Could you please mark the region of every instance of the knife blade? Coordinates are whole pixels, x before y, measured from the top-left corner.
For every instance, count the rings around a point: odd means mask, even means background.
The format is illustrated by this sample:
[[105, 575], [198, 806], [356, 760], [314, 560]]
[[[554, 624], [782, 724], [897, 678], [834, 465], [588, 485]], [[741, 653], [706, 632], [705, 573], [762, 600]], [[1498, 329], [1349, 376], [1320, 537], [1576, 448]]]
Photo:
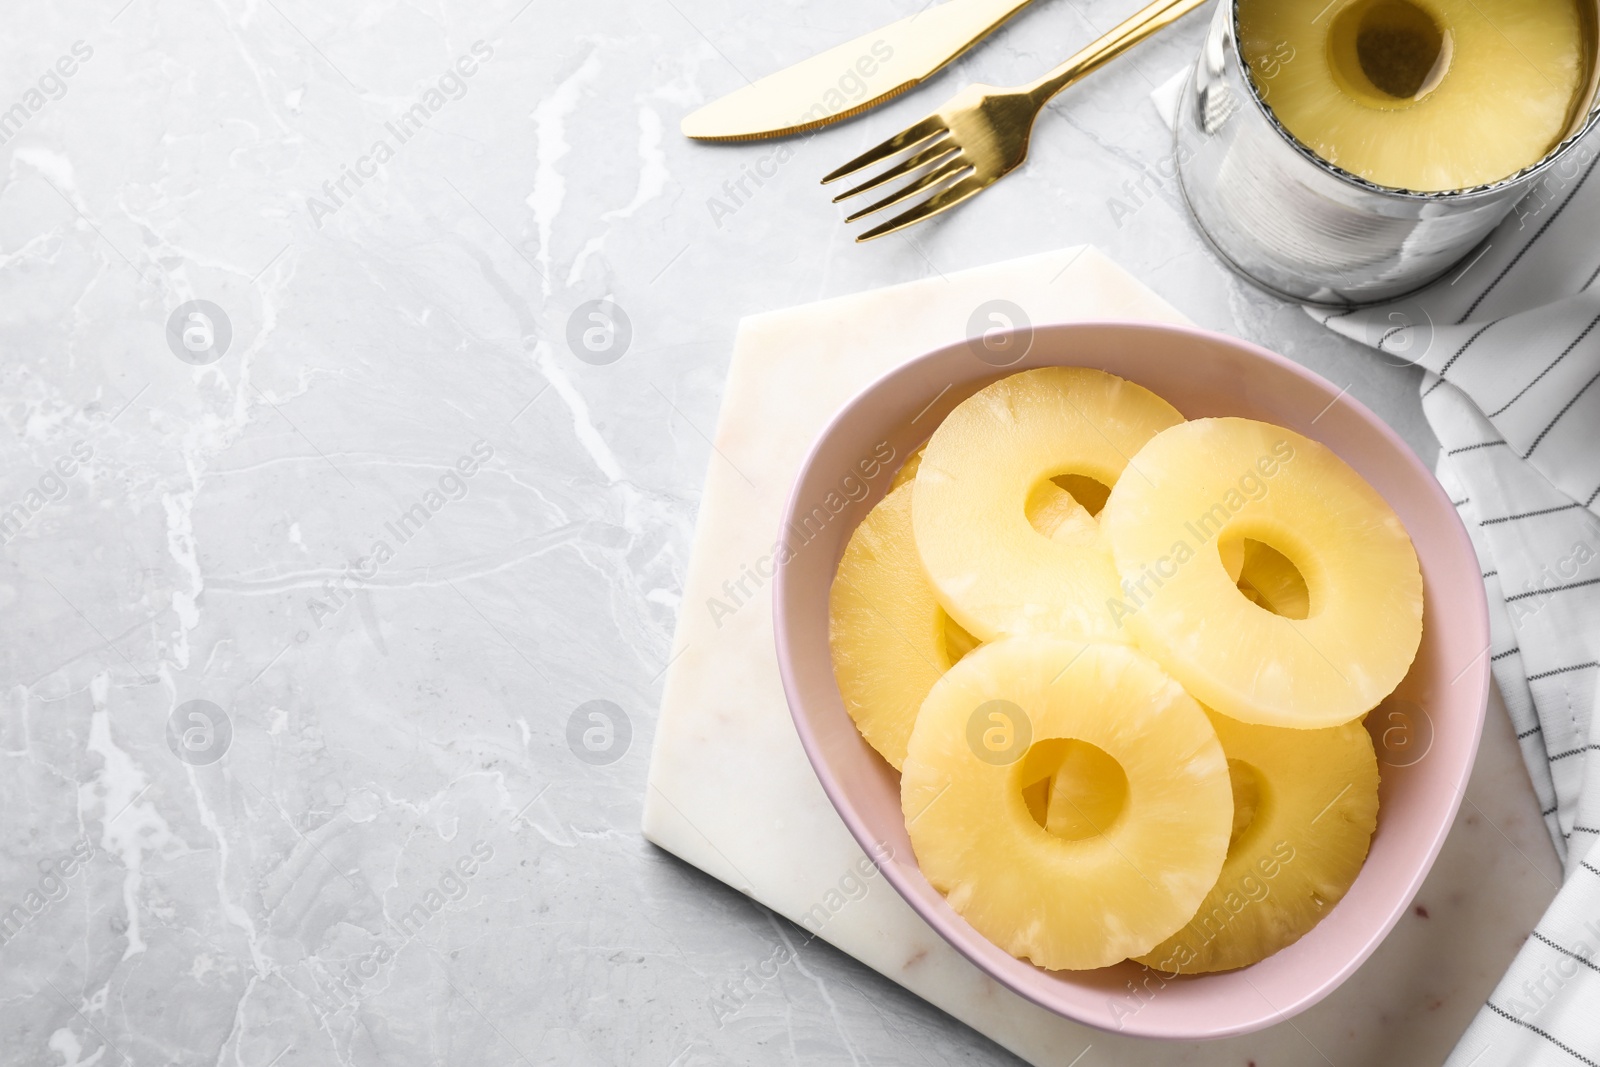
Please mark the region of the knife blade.
[[939, 70], [1014, 15], [1032, 0], [949, 0], [840, 45], [749, 84], [696, 110], [681, 121], [681, 132], [689, 138], [712, 141], [740, 141], [777, 137], [813, 129], [849, 118], [909, 90]]

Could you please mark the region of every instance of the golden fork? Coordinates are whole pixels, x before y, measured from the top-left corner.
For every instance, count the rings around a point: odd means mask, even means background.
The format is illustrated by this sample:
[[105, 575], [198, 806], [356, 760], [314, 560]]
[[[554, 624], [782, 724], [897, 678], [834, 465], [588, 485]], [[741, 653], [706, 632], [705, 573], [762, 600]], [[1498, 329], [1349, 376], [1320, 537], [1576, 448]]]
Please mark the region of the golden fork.
[[1051, 98], [1141, 41], [1203, 4], [1206, 0], [1156, 0], [1032, 84], [1006, 89], [979, 84], [970, 85], [935, 113], [858, 156], [822, 179], [824, 185], [915, 147], [921, 150], [868, 180], [834, 197], [835, 203], [916, 172], [924, 172], [891, 195], [847, 216], [849, 223], [931, 189], [933, 193], [921, 203], [856, 237], [859, 243], [892, 233], [956, 206], [1017, 168], [1026, 158], [1033, 122]]

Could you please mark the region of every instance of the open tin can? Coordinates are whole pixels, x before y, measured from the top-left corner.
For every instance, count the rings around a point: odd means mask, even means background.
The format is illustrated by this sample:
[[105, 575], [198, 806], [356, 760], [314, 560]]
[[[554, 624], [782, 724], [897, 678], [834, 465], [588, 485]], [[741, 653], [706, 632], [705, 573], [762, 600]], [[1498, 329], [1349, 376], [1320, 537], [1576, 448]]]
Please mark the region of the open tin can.
[[[1377, 185], [1324, 160], [1285, 129], [1267, 105], [1240, 50], [1239, 0], [1219, 0], [1212, 26], [1181, 99], [1175, 127], [1176, 164], [1182, 189], [1196, 225], [1222, 259], [1257, 286], [1294, 301], [1339, 307], [1386, 301], [1419, 289], [1444, 275], [1488, 235], [1540, 181], [1553, 171], [1573, 176], [1593, 158], [1595, 148], [1579, 142], [1600, 120], [1595, 80], [1598, 63], [1592, 63], [1584, 96], [1561, 142], [1534, 164], [1494, 184], [1443, 192], [1418, 192]], [[1584, 13], [1592, 36], [1595, 19], [1587, 6]]]

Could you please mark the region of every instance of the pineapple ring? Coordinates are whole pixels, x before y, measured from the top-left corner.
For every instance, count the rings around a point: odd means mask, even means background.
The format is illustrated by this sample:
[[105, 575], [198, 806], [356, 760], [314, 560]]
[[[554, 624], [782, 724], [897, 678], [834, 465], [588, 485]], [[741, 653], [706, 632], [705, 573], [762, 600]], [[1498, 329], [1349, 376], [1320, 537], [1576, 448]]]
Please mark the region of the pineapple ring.
[[[1333, 727], [1359, 717], [1378, 704], [1406, 676], [1420, 643], [1424, 600], [1417, 556], [1402, 523], [1382, 497], [1327, 447], [1286, 429], [1245, 419], [1227, 418], [1191, 421], [1158, 434], [1134, 459], [1145, 477], [1122, 480], [1101, 512], [1101, 528], [1124, 582], [1110, 612], [1198, 701], [1242, 722], [1305, 729]], [[1303, 620], [1273, 614], [1246, 600], [1230, 577], [1217, 546], [1239, 536], [1257, 539], [1285, 555], [1304, 577], [1310, 610]]]
[[1378, 184], [1421, 191], [1457, 190], [1499, 181], [1538, 161], [1567, 134], [1574, 108], [1582, 108], [1594, 38], [1579, 4], [1568, 0], [1242, 0], [1238, 7], [1240, 48], [1259, 91], [1283, 126], [1320, 157]]
[[993, 383], [957, 406], [932, 435], [916, 473], [915, 537], [925, 570], [944, 609], [969, 632], [986, 641], [1005, 634], [1063, 630], [1084, 638], [1128, 642], [1104, 607], [1117, 590], [1117, 573], [1095, 529], [1073, 538], [1043, 537], [1029, 517], [1040, 510], [1040, 493], [1053, 477], [1075, 473], [1114, 486], [1131, 456], [1158, 432], [1183, 421], [1173, 406], [1140, 386], [1099, 370], [1050, 366], [1022, 372]]
[[1212, 712], [1210, 717], [1233, 772], [1236, 830], [1218, 881], [1185, 928], [1137, 961], [1166, 975], [1214, 972], [1252, 965], [1295, 942], [1312, 929], [1344, 895], [1362, 869], [1377, 819], [1379, 772], [1371, 738], [1360, 721], [1313, 732], [1243, 724]]
[[[928, 880], [979, 933], [1010, 953], [1050, 969], [1093, 969], [1145, 953], [1184, 927], [1216, 882], [1227, 851], [1233, 810], [1227, 765], [1218, 737], [1198, 704], [1152, 661], [1129, 646], [1077, 642], [1056, 634], [1006, 638], [975, 650], [936, 682], [918, 716], [902, 770], [902, 810], [919, 867]], [[979, 754], [968, 738], [974, 712], [995, 701], [1013, 702], [1028, 718], [1015, 733], [1039, 742], [1074, 740], [1095, 746], [1119, 764], [1127, 781], [1126, 799], [1103, 831], [1074, 841], [1053, 835], [1038, 823], [1023, 794], [1030, 762], [1021, 751], [1009, 765]]]
[[846, 708], [863, 737], [897, 770], [901, 767], [916, 714], [933, 683], [977, 643], [942, 612], [921, 570], [912, 536], [912, 489], [905, 486], [891, 491], [856, 528], [847, 545], [831, 587], [829, 638], [835, 675]]

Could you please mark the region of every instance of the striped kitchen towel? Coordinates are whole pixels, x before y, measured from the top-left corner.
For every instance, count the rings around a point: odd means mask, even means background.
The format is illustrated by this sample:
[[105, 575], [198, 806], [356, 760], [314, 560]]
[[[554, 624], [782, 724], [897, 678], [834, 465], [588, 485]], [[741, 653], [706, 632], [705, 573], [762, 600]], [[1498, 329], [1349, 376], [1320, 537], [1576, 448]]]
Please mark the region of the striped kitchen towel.
[[1410, 299], [1352, 312], [1310, 311], [1331, 329], [1372, 346], [1382, 358], [1413, 363], [1427, 370], [1421, 388], [1424, 412], [1442, 445], [1437, 471], [1473, 538], [1489, 595], [1492, 635], [1489, 656], [1566, 876], [1558, 895], [1451, 1056], [1446, 1067], [1600, 1067], [1600, 848], [1600, 611], [1600, 285], [1600, 146], [1592, 140], [1540, 184], [1459, 270]]

